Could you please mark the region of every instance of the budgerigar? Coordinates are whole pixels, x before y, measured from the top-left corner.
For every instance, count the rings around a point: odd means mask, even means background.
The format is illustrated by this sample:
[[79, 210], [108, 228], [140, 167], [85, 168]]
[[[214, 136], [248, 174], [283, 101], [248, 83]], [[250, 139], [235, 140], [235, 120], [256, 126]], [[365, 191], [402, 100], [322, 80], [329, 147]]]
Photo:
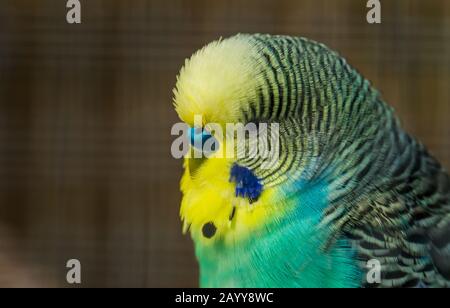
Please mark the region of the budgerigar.
[[[303, 38], [281, 36], [241, 34], [213, 42], [197, 52], [187, 61], [179, 74], [174, 92], [174, 104], [179, 117], [192, 128], [191, 142], [208, 134], [207, 123], [217, 123], [225, 127], [226, 123], [279, 123], [279, 155], [276, 168], [262, 168], [262, 159], [243, 157], [235, 158], [215, 156], [196, 158], [192, 156], [185, 158], [185, 171], [181, 181], [182, 201], [180, 212], [185, 231], [189, 230], [195, 245], [195, 251], [200, 267], [200, 286], [208, 287], [448, 287], [450, 283], [450, 181], [447, 172], [427, 151], [423, 145], [403, 130], [391, 107], [384, 102], [376, 89], [338, 54], [322, 44]], [[380, 280], [368, 279], [372, 264], [379, 264]], [[195, 114], [202, 117], [201, 127], [195, 127]]]

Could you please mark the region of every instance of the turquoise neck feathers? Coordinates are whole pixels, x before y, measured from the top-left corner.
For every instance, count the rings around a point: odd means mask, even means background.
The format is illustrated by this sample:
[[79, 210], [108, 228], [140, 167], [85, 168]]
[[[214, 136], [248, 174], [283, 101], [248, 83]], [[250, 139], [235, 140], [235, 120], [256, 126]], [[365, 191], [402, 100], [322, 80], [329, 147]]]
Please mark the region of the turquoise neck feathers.
[[[314, 184], [296, 183], [289, 186], [291, 191], [302, 191], [294, 195], [285, 190], [277, 202], [287, 208], [294, 208], [291, 212], [281, 213], [280, 217], [274, 218], [247, 239], [228, 246], [223, 242], [218, 241], [212, 246], [196, 245], [196, 252], [200, 265], [200, 282], [202, 287], [357, 287], [361, 280], [361, 274], [354, 259], [354, 254], [347, 244], [345, 240], [337, 240], [325, 253], [324, 248], [331, 230], [319, 227], [323, 209], [327, 206], [326, 185], [320, 183]], [[293, 202], [298, 205], [293, 207], [287, 206]]]

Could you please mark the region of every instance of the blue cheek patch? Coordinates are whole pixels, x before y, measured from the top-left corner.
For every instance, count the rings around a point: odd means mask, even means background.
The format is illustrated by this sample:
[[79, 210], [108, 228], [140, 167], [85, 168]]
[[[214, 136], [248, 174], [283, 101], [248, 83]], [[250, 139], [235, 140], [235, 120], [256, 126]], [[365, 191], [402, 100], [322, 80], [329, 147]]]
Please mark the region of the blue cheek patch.
[[241, 197], [248, 198], [250, 203], [257, 201], [261, 194], [263, 189], [263, 186], [253, 172], [247, 168], [237, 165], [239, 164], [234, 164], [231, 169], [230, 176], [230, 182], [235, 182], [236, 186], [235, 193], [236, 197]]

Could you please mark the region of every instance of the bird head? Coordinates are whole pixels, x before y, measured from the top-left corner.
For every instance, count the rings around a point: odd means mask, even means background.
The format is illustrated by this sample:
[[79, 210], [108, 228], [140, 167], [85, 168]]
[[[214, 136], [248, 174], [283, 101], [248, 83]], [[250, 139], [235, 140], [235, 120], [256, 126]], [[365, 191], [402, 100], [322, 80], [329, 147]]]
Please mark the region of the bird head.
[[[225, 131], [227, 124], [258, 124], [256, 135], [249, 138], [248, 145], [260, 139], [256, 138], [261, 132], [261, 123], [267, 123], [266, 132], [271, 131], [271, 124], [277, 124], [276, 162], [264, 169], [261, 157], [240, 157], [223, 155], [229, 138], [228, 132], [223, 133], [212, 154], [207, 157], [196, 158], [189, 154], [185, 159], [185, 171], [181, 183], [183, 198], [180, 212], [185, 230], [189, 229], [194, 238], [206, 243], [222, 240], [234, 241], [238, 238], [244, 238], [277, 220], [293, 206], [290, 196], [322, 174], [326, 169], [318, 163], [322, 155], [327, 155], [327, 145], [340, 144], [340, 138], [351, 138], [351, 134], [343, 134], [362, 121], [354, 110], [346, 108], [354, 95], [347, 89], [368, 87], [365, 81], [334, 52], [321, 44], [304, 39], [279, 36], [253, 35], [237, 35], [230, 38], [213, 42], [197, 52], [186, 61], [178, 76], [174, 94], [174, 106], [181, 120], [190, 126], [190, 139], [194, 149], [216, 135], [209, 128], [209, 123], [215, 123]], [[357, 96], [353, 105], [361, 103]], [[266, 149], [274, 147], [266, 144]]]

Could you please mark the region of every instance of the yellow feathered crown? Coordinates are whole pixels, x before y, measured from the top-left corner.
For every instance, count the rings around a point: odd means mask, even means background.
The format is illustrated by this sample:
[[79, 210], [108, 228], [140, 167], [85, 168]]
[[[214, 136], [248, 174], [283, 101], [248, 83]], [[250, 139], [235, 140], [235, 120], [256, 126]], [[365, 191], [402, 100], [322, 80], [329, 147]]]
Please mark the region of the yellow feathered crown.
[[174, 104], [179, 117], [190, 126], [194, 126], [194, 115], [201, 115], [204, 123], [216, 123], [220, 124], [242, 122], [242, 115], [249, 107], [249, 102], [256, 97], [256, 78], [255, 67], [256, 63], [255, 50], [249, 40], [247, 35], [238, 35], [227, 39], [213, 42], [196, 52], [190, 59], [186, 60], [185, 64], [177, 78], [176, 88], [174, 90]]

